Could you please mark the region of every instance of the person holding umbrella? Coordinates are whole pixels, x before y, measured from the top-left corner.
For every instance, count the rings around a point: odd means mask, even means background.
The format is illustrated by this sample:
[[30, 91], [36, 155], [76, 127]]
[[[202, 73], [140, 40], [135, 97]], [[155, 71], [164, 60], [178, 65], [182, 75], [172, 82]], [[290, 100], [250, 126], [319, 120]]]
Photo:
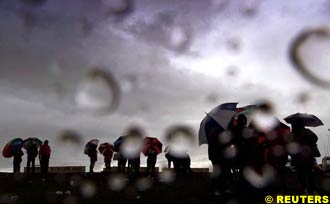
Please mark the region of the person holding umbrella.
[[114, 156], [114, 160], [117, 160], [118, 172], [121, 173], [125, 173], [125, 170], [127, 161], [127, 157], [125, 157], [121, 148], [121, 144], [122, 145], [124, 141], [127, 136], [120, 136], [114, 143], [114, 151], [117, 152]]
[[162, 152], [162, 144], [157, 138], [147, 137], [145, 139], [145, 145], [143, 151], [143, 153], [146, 157], [147, 155], [147, 163], [146, 174], [149, 175], [154, 176], [155, 172], [155, 167], [157, 159], [157, 155]]
[[104, 160], [105, 164], [106, 172], [111, 172], [111, 161], [113, 154], [114, 150], [113, 145], [112, 145], [108, 143], [104, 143], [100, 145], [98, 149], [100, 153], [104, 156]]
[[14, 154], [13, 165], [13, 172], [16, 173], [20, 173], [20, 165], [22, 161], [22, 157], [24, 154], [22, 150], [20, 149], [22, 148], [20, 148], [16, 150]]
[[32, 164], [32, 174], [36, 173], [35, 172], [35, 159], [38, 155], [38, 147], [36, 143], [34, 143], [30, 145], [27, 150], [27, 172], [30, 173], [30, 168]]
[[293, 166], [296, 168], [296, 172], [299, 180], [306, 194], [312, 193], [316, 193], [315, 190], [314, 175], [313, 170], [315, 163], [315, 158], [320, 156], [317, 146], [318, 136], [310, 130], [305, 128], [305, 126], [315, 127], [323, 125], [322, 121], [315, 116], [310, 114], [302, 113], [296, 113], [285, 118], [284, 120], [292, 125], [291, 135], [289, 146], [289, 153], [291, 156]]
[[19, 173], [20, 171], [20, 165], [22, 161], [22, 157], [24, 154], [21, 149], [23, 140], [20, 138], [16, 138], [7, 143], [3, 149], [2, 153], [5, 158], [8, 158], [13, 157], [13, 172], [15, 173]]
[[49, 162], [51, 151], [50, 146], [47, 144], [49, 143], [48, 140], [45, 140], [43, 144], [40, 148], [39, 151], [40, 167], [40, 171], [43, 178], [43, 180], [44, 180], [48, 173]]
[[35, 171], [35, 159], [38, 155], [38, 148], [41, 146], [42, 142], [40, 139], [36, 138], [27, 138], [29, 139], [25, 139], [22, 143], [23, 149], [24, 147], [27, 151], [27, 173], [30, 173], [30, 168], [32, 164], [32, 172], [34, 175]]
[[89, 141], [85, 146], [85, 151], [84, 151], [88, 156], [89, 158], [90, 156], [90, 162], [89, 173], [92, 174], [93, 172], [93, 170], [95, 166], [95, 164], [97, 160], [97, 148], [99, 140], [97, 139], [93, 139]]

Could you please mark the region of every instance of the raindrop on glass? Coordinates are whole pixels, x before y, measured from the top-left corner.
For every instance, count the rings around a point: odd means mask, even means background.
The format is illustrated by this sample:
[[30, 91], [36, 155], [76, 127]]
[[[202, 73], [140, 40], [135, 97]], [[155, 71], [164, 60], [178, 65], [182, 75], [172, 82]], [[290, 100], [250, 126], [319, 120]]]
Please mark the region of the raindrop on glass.
[[133, 9], [133, 0], [102, 0], [103, 4], [108, 8], [111, 13], [111, 14], [120, 15], [126, 14], [130, 13]]
[[298, 143], [292, 142], [290, 143], [286, 146], [286, 148], [288, 153], [292, 154], [296, 154], [300, 152], [300, 147]]
[[60, 132], [57, 137], [58, 140], [63, 143], [69, 143], [73, 144], [78, 145], [82, 144], [82, 136], [77, 132], [73, 130], [64, 130]]
[[235, 145], [231, 145], [227, 147], [226, 147], [224, 151], [224, 154], [225, 158], [230, 159], [232, 159], [236, 157], [238, 151], [236, 146]]
[[149, 177], [141, 177], [143, 178], [139, 178], [136, 182], [135, 184], [138, 191], [145, 191], [152, 187], [153, 184], [153, 180]]
[[174, 126], [170, 128], [166, 131], [166, 133], [165, 137], [169, 144], [169, 150], [172, 155], [179, 157], [185, 157], [187, 156], [187, 152], [191, 149], [195, 141], [194, 140], [194, 135], [193, 131], [190, 127], [186, 126], [182, 126], [178, 125], [180, 126]]
[[165, 183], [169, 184], [170, 183], [174, 182], [175, 178], [174, 172], [170, 169], [162, 169], [162, 170], [159, 175], [159, 181]]
[[322, 86], [326, 87], [330, 87], [330, 57], [329, 59], [330, 51], [330, 29], [326, 28], [318, 28], [314, 29], [305, 30], [298, 34], [291, 44], [290, 49], [290, 57], [291, 61], [296, 69], [307, 79], [313, 83]]
[[89, 181], [86, 181], [82, 183], [80, 187], [80, 191], [83, 197], [88, 198], [89, 198], [93, 197], [96, 193], [97, 189], [96, 190], [96, 186], [93, 182]]
[[223, 131], [220, 133], [218, 137], [218, 141], [222, 144], [227, 144], [231, 141], [232, 137], [232, 135], [231, 131], [226, 130], [224, 131]]
[[117, 108], [119, 101], [119, 96], [120, 94], [119, 89], [113, 75], [106, 71], [97, 68], [89, 71], [86, 77], [80, 84], [76, 93], [75, 99], [77, 106], [83, 110], [99, 113], [103, 113], [113, 111]]
[[123, 190], [126, 186], [128, 183], [128, 178], [123, 175], [115, 175], [111, 176], [108, 182], [109, 188], [113, 191], [118, 191], [116, 192]]
[[261, 188], [265, 187], [272, 181], [273, 181], [275, 174], [274, 169], [269, 165], [265, 165], [262, 169], [262, 171], [260, 172], [255, 171], [254, 168], [249, 166], [244, 168], [243, 171], [243, 175], [246, 180], [253, 186], [257, 188]]
[[190, 32], [183, 27], [184, 26], [180, 26], [176, 25], [178, 26], [173, 26], [172, 28], [168, 30], [169, 44], [168, 44], [171, 50], [172, 49], [180, 52], [185, 51], [189, 48], [190, 44], [190, 37], [191, 39]]
[[271, 114], [259, 111], [257, 111], [253, 116], [252, 122], [257, 130], [263, 131], [264, 132], [268, 132], [274, 129], [279, 123], [278, 119], [273, 115]]
[[242, 0], [244, 1], [239, 1], [241, 2], [241, 6], [240, 9], [243, 14], [243, 15], [248, 16], [253, 16], [257, 13], [259, 4], [259, 0]]

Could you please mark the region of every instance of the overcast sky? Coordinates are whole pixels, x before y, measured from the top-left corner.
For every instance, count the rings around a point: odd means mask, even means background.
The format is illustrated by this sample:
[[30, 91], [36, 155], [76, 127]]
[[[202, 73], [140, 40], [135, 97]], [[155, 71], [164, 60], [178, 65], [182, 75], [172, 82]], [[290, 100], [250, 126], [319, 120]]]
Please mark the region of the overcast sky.
[[[114, 12], [117, 8], [114, 0], [87, 1], [83, 0], [49, 0], [41, 5], [29, 5], [10, 0], [1, 0], [0, 5], [0, 143], [2, 148], [11, 138], [38, 137], [43, 140], [48, 139], [53, 150], [50, 165], [88, 165], [88, 157], [83, 154], [83, 146], [89, 139], [98, 138], [102, 142], [111, 142], [124, 133], [128, 126], [137, 124], [143, 127], [147, 135], [164, 139], [164, 134], [169, 127], [179, 124], [189, 125], [196, 132], [196, 142], [199, 124], [207, 112], [220, 103], [229, 102], [237, 102], [242, 105], [252, 104], [261, 99], [270, 100], [275, 108], [277, 116], [281, 119], [293, 112], [306, 112], [316, 114], [326, 126], [311, 129], [319, 135], [319, 147], [323, 156], [328, 145], [330, 117], [330, 107], [327, 103], [330, 99], [329, 89], [316, 86], [301, 75], [290, 62], [288, 53], [291, 41], [305, 29], [330, 26], [330, 0], [285, 1], [267, 0], [262, 1], [254, 0], [141, 0], [133, 1], [130, 11], [119, 13]], [[94, 67], [99, 67], [111, 73], [120, 88], [119, 107], [111, 112], [99, 115], [83, 111], [76, 106], [74, 99], [76, 91], [87, 72]], [[317, 57], [330, 57], [330, 39], [324, 39], [325, 47], [320, 48], [312, 44], [313, 52], [306, 46], [303, 59], [317, 64], [312, 69], [330, 81], [330, 69], [319, 68]], [[83, 137], [83, 143], [77, 146], [61, 143], [57, 138], [58, 132], [68, 129], [78, 131]], [[198, 147], [197, 142], [191, 153], [192, 165], [196, 167], [208, 167], [207, 146]], [[0, 170], [11, 170], [12, 159], [0, 158]], [[103, 167], [103, 158], [99, 157], [97, 169]], [[161, 154], [159, 165], [165, 164], [164, 156]], [[302, 103], [299, 97], [306, 96], [307, 100]], [[140, 158], [144, 165], [145, 156]]]

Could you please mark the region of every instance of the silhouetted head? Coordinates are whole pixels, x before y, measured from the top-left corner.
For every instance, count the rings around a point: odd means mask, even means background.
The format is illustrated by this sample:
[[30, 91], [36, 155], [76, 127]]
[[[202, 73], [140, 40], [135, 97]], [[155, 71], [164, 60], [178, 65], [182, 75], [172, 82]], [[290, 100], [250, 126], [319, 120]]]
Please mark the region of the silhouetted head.
[[245, 127], [247, 124], [247, 119], [245, 115], [241, 114], [240, 114], [237, 119], [237, 126], [240, 127]]
[[44, 143], [44, 145], [48, 145], [49, 141], [47, 140], [45, 140]]

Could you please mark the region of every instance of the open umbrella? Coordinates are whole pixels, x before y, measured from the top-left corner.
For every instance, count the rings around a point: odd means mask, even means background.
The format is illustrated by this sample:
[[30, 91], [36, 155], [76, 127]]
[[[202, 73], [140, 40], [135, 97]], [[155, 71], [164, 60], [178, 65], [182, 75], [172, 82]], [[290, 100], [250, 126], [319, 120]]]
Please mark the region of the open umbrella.
[[13, 156], [17, 150], [21, 148], [22, 146], [22, 142], [24, 141], [20, 138], [16, 138], [12, 140], [7, 143], [4, 147], [2, 153], [5, 158], [9, 158]]
[[119, 152], [120, 151], [120, 147], [121, 145], [127, 137], [128, 136], [121, 136], [118, 138], [117, 139], [114, 143], [114, 150], [115, 152]]
[[105, 150], [109, 150], [113, 152], [114, 150], [114, 148], [112, 144], [108, 143], [104, 143], [100, 144], [100, 145], [98, 149], [101, 154], [103, 154]]
[[321, 126], [324, 125], [322, 121], [319, 118], [312, 114], [304, 113], [297, 113], [290, 115], [283, 119], [286, 121], [286, 122], [291, 124], [295, 122], [296, 121], [300, 121], [302, 122], [304, 126], [315, 127]]
[[213, 133], [218, 133], [228, 128], [232, 121], [233, 122], [235, 126], [235, 119], [239, 114], [243, 114], [247, 116], [252, 114], [250, 113], [255, 110], [256, 106], [254, 105], [250, 105], [236, 108], [238, 103], [223, 103], [225, 104], [221, 104], [213, 109], [208, 113], [206, 113], [206, 115], [202, 121], [200, 125], [199, 134], [199, 145], [206, 144], [207, 144], [214, 139], [217, 135]]
[[99, 140], [97, 139], [93, 139], [89, 141], [88, 141], [85, 146], [84, 153], [88, 155], [89, 151], [91, 148], [95, 148], [96, 150]]
[[143, 152], [144, 155], [147, 156], [148, 152], [150, 149], [151, 148], [153, 148], [155, 150], [156, 154], [160, 154], [162, 152], [162, 148], [163, 144], [156, 138], [152, 137], [146, 137], [145, 140], [145, 145], [142, 152]]
[[36, 144], [38, 148], [42, 145], [42, 141], [40, 139], [36, 138], [28, 138], [24, 140], [23, 139], [22, 145], [24, 149], [28, 150], [29, 148], [30, 147], [35, 144]]
[[223, 130], [227, 128], [232, 118], [236, 113], [237, 108], [236, 107], [238, 103], [225, 103], [219, 105], [214, 108], [208, 113], [206, 113], [206, 115], [202, 121], [200, 125], [199, 134], [199, 144], [206, 144], [211, 140], [212, 140], [213, 135], [208, 132], [214, 128], [218, 128], [221, 130]]

